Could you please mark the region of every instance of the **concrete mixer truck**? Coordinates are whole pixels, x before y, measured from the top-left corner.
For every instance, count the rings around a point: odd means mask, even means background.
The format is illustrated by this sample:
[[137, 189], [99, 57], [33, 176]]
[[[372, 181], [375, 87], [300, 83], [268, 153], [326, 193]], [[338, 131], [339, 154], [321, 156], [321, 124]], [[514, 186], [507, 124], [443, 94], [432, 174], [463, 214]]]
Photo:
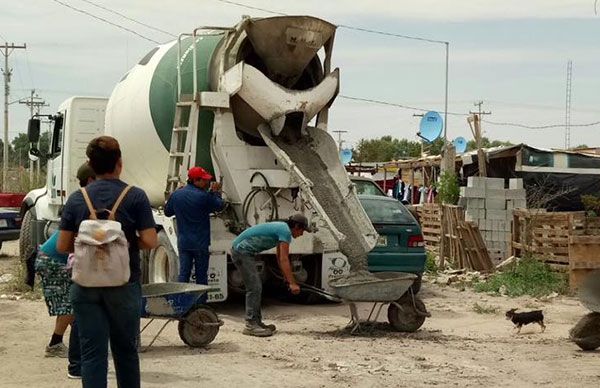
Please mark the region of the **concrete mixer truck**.
[[[73, 97], [65, 101], [51, 118], [54, 122], [48, 160], [47, 187], [29, 192], [22, 204], [23, 223], [20, 244], [23, 258], [57, 228], [62, 207], [71, 193], [78, 189], [75, 171], [86, 160], [85, 147], [92, 138], [104, 134], [117, 138], [121, 145], [124, 163], [123, 180], [144, 189], [150, 198], [159, 230], [159, 247], [143, 254], [143, 281], [148, 282], [174, 281], [177, 277], [178, 263], [175, 220], [163, 215], [162, 208], [166, 195], [183, 183], [188, 166], [198, 165], [208, 169], [221, 182], [228, 207], [211, 218], [212, 235], [210, 257], [209, 282], [220, 289], [209, 295], [209, 301], [226, 300], [228, 290], [243, 291], [242, 277], [230, 263], [228, 255], [232, 240], [248, 226], [275, 219], [283, 219], [296, 212], [303, 212], [318, 230], [293, 241], [290, 254], [295, 276], [301, 281], [325, 288], [330, 277], [345, 274], [349, 268], [348, 256], [370, 251], [377, 243], [377, 234], [359, 202], [353, 185], [340, 161], [335, 142], [327, 131], [328, 111], [339, 90], [339, 69], [331, 70], [331, 61], [335, 26], [317, 18], [302, 16], [287, 16], [258, 19], [245, 18], [233, 28], [201, 27], [179, 36], [177, 40], [154, 48], [120, 79], [109, 98]], [[265, 281], [274, 279], [275, 255], [272, 250], [260, 255], [257, 264]], [[29, 134], [32, 143], [39, 135], [39, 121], [31, 120]], [[42, 152], [33, 149], [35, 157]]]

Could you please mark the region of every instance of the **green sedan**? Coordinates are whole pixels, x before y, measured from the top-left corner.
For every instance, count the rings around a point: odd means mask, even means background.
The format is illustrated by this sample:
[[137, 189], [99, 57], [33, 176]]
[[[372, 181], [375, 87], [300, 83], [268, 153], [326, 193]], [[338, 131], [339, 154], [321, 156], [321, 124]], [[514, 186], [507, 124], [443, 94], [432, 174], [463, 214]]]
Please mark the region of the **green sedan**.
[[368, 267], [371, 272], [404, 272], [413, 273], [419, 276], [413, 285], [413, 291], [417, 293], [421, 286], [421, 277], [425, 267], [426, 259], [423, 236], [419, 224], [405, 206], [397, 200], [389, 197], [378, 195], [359, 195], [359, 199], [362, 205], [379, 235], [377, 246], [368, 254]]

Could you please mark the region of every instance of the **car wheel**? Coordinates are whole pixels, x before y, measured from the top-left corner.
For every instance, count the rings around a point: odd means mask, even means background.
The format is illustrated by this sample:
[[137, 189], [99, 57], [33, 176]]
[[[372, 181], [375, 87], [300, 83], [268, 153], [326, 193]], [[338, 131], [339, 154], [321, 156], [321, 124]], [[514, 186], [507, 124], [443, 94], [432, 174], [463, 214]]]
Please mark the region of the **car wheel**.
[[148, 283], [155, 283], [176, 282], [178, 277], [179, 267], [179, 260], [165, 232], [161, 230], [158, 234], [158, 246], [150, 251], [148, 262]]
[[21, 262], [24, 262], [30, 257], [34, 250], [34, 247], [32, 241], [32, 229], [33, 217], [32, 212], [28, 210], [25, 213], [22, 220], [20, 235], [19, 240], [19, 255]]

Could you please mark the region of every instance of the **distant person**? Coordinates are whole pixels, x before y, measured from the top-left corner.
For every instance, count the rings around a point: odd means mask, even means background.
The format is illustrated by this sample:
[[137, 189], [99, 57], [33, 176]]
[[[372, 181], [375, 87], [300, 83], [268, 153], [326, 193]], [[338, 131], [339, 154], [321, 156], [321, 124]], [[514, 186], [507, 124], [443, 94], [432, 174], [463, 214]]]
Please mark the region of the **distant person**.
[[[207, 285], [208, 281], [209, 249], [211, 239], [210, 226], [210, 214], [216, 211], [222, 210], [224, 203], [221, 197], [220, 184], [216, 182], [211, 183], [213, 176], [201, 167], [191, 167], [188, 172], [187, 185], [173, 192], [165, 205], [165, 216], [175, 216], [177, 225], [179, 261], [180, 265], [178, 278], [179, 282], [189, 282], [193, 265], [195, 269], [195, 280], [197, 284]], [[201, 300], [205, 300], [206, 294]]]
[[[49, 344], [46, 348], [45, 357], [61, 357], [69, 359], [68, 372], [68, 377], [74, 379], [81, 378], [80, 344], [77, 326], [74, 319], [73, 311], [69, 296], [70, 287], [72, 283], [67, 265], [68, 255], [58, 253], [56, 249], [59, 231], [55, 231], [45, 243], [40, 246], [35, 264], [36, 272], [40, 275], [44, 297], [50, 316], [56, 316], [55, 327]], [[77, 171], [77, 178], [82, 188], [95, 179], [95, 173], [88, 164], [84, 163]], [[68, 351], [63, 341], [64, 334], [69, 324], [71, 327]]]
[[[126, 285], [114, 287], [84, 287], [75, 283], [71, 288], [71, 300], [80, 334], [83, 386], [87, 388], [103, 388], [107, 387], [108, 355], [108, 347], [109, 339], [115, 366], [117, 383], [119, 388], [140, 388], [140, 370], [137, 346], [140, 325], [141, 305], [140, 264], [139, 249], [154, 249], [157, 245], [157, 234], [149, 201], [143, 190], [133, 187], [127, 192], [115, 215], [116, 221], [120, 223], [129, 245], [130, 279]], [[108, 136], [102, 136], [92, 140], [87, 146], [86, 153], [90, 165], [97, 174], [97, 180], [85, 188], [99, 219], [106, 219], [119, 196], [124, 193], [128, 185], [119, 179], [123, 166], [119, 144], [116, 139]], [[58, 251], [66, 253], [74, 251], [75, 236], [82, 221], [89, 219], [91, 213], [80, 190], [70, 196], [64, 208], [61, 218]]]
[[246, 291], [246, 300], [245, 304], [246, 316], [246, 322], [243, 334], [252, 336], [265, 337], [273, 335], [276, 330], [276, 326], [263, 324], [261, 310], [262, 288], [262, 282], [256, 267], [255, 255], [267, 250], [277, 247], [277, 262], [291, 293], [295, 295], [300, 294], [300, 288], [294, 277], [289, 257], [289, 248], [292, 238], [298, 238], [305, 232], [312, 232], [307, 219], [303, 214], [294, 214], [284, 222], [270, 222], [253, 226], [245, 230], [233, 241], [232, 250], [232, 262], [241, 273]]

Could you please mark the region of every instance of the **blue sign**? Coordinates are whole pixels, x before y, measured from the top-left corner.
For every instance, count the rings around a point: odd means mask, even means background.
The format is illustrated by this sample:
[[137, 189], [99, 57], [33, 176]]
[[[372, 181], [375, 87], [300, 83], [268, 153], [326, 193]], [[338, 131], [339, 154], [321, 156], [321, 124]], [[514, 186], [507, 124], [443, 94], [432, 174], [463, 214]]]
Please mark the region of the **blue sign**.
[[440, 137], [443, 127], [443, 120], [439, 113], [434, 111], [430, 111], [425, 114], [422, 118], [420, 122], [419, 131], [417, 135], [429, 143], [433, 142]]
[[340, 159], [343, 165], [346, 165], [350, 163], [352, 159], [353, 155], [353, 153], [351, 149], [342, 149], [340, 152]]

